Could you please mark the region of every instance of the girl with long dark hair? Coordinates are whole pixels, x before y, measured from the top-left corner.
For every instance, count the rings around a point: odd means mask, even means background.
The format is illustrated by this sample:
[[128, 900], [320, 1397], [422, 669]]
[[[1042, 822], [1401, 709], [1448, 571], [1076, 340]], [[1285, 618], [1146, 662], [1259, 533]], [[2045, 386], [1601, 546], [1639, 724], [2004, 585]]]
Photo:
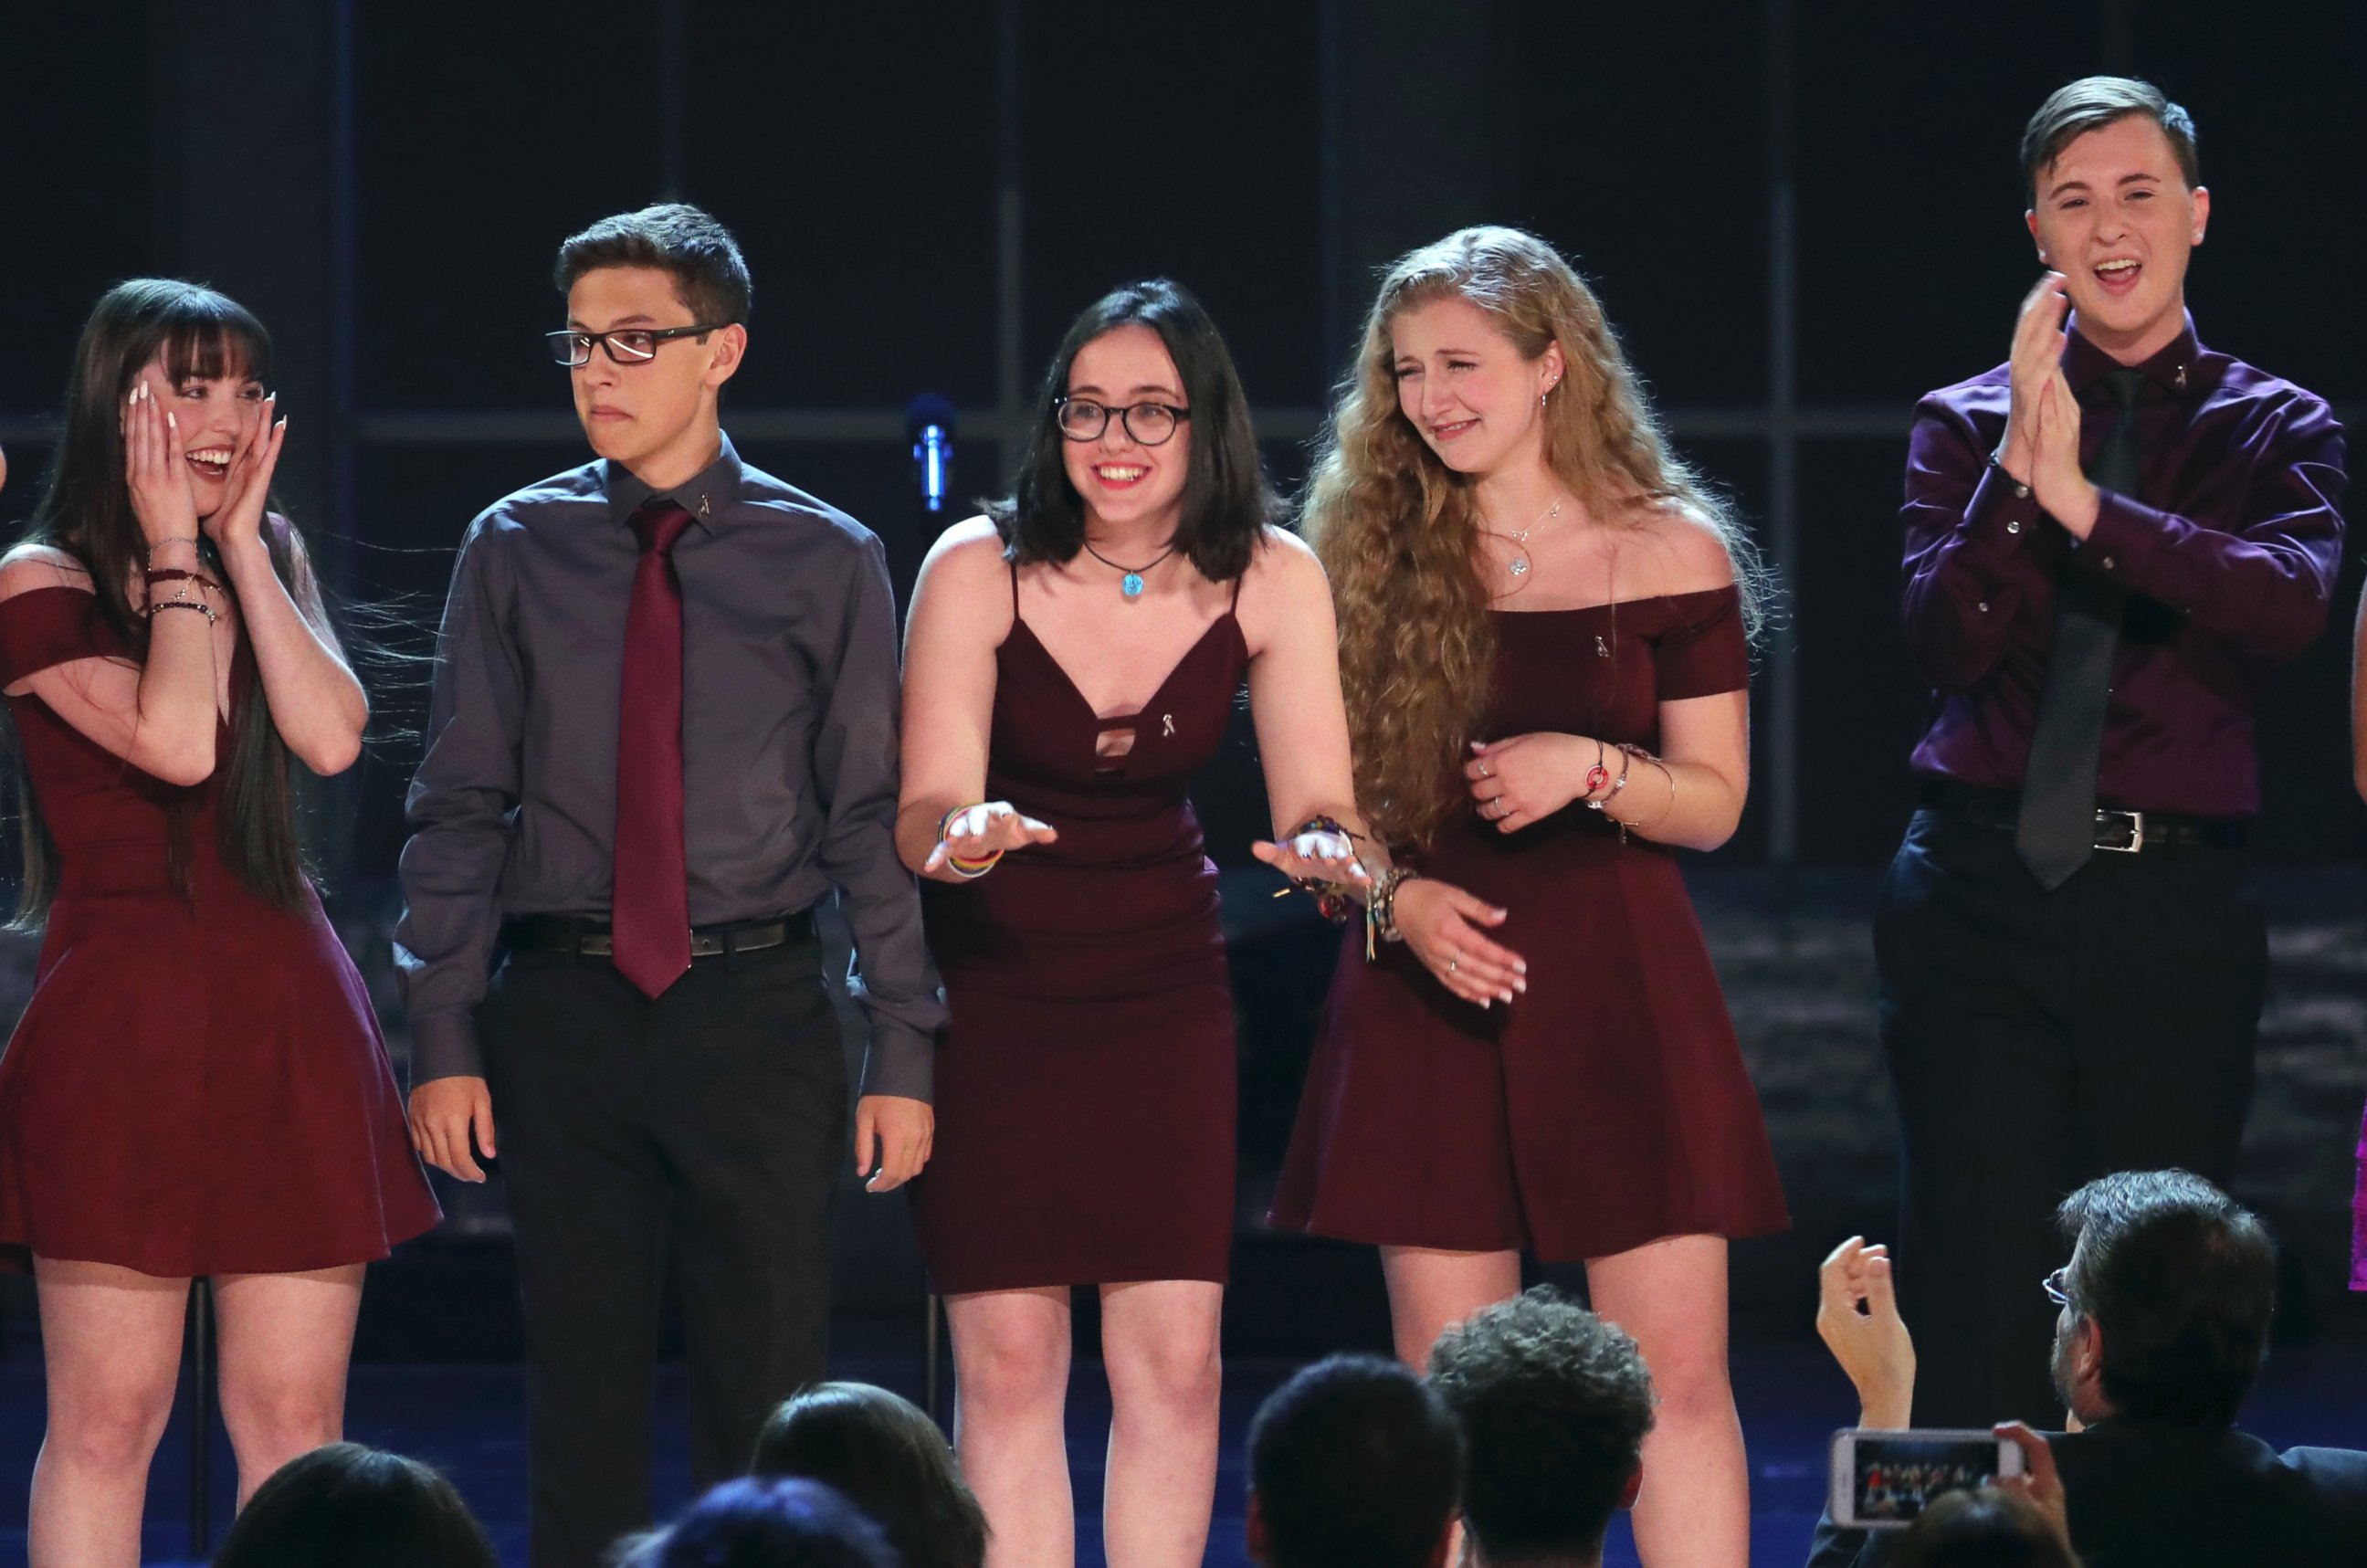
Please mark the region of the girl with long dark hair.
[[1159, 279], [1115, 290], [1080, 316], [1053, 358], [1013, 496], [940, 538], [922, 570], [908, 626], [898, 846], [924, 884], [930, 940], [945, 982], [951, 1027], [938, 1055], [934, 1154], [914, 1189], [920, 1233], [935, 1288], [947, 1296], [957, 1376], [959, 1459], [991, 1525], [991, 1568], [1059, 1568], [1074, 1557], [1064, 1425], [1072, 1286], [1096, 1286], [1114, 1414], [1104, 1494], [1104, 1551], [1127, 1568], [1197, 1565], [1206, 1538], [1218, 1447], [1218, 1325], [1233, 1218], [1236, 1042], [1215, 879], [1185, 790], [1220, 743], [1245, 676], [1277, 835], [1260, 857], [1308, 881], [1353, 887], [1351, 777], [1329, 589], [1312, 552], [1278, 528], [1231, 357], [1204, 310], [1180, 287]]
[[211, 1278], [220, 1322], [221, 1402], [244, 1497], [283, 1461], [340, 1437], [345, 1374], [366, 1263], [435, 1224], [439, 1212], [407, 1141], [399, 1096], [366, 993], [305, 875], [292, 811], [291, 764], [334, 774], [357, 757], [368, 707], [330, 627], [300, 537], [266, 502], [286, 424], [272, 418], [268, 337], [251, 313], [218, 293], [175, 280], [123, 283], [101, 299], [81, 339], [50, 476], [24, 540], [0, 559], [0, 666], [18, 754], [25, 852], [18, 923], [44, 928], [34, 994], [0, 1061], [0, 1246], [33, 1262], [48, 1380], [49, 1430], [33, 1477], [28, 1534], [34, 1564], [134, 1564], [147, 1464], [172, 1406], [189, 1280]]

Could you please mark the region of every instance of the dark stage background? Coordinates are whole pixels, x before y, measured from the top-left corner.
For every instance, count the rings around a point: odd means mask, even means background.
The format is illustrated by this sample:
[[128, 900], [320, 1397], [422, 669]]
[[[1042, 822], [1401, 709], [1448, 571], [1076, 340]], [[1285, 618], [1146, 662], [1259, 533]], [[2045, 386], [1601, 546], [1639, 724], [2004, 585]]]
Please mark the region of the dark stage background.
[[[885, 537], [902, 588], [936, 526], [917, 506], [901, 407], [924, 390], [958, 404], [957, 490], [994, 489], [1048, 351], [1073, 312], [1117, 280], [1167, 272], [1202, 294], [1235, 347], [1277, 481], [1294, 489], [1378, 265], [1466, 222], [1522, 223], [1559, 244], [1597, 286], [1687, 454], [1736, 499], [1784, 577], [1787, 607], [1756, 684], [1757, 786], [1740, 833], [1694, 877], [1784, 1166], [1796, 1231], [1737, 1249], [1737, 1313], [1748, 1329], [1804, 1332], [1815, 1256], [1849, 1230], [1888, 1233], [1895, 1131], [1874, 1046], [1864, 913], [1910, 804], [1904, 759], [1924, 710], [1897, 629], [1897, 496], [1915, 396], [1996, 363], [2033, 268], [2014, 152], [2023, 119], [2054, 85], [2098, 69], [2147, 74], [2195, 113], [2215, 220], [2189, 292], [2205, 341], [2294, 378], [2354, 415], [2367, 404], [2367, 319], [2348, 301], [2367, 140], [2357, 88], [2367, 9], [2338, 1], [2234, 9], [2214, 0], [1929, 6], [1849, 0], [1659, 0], [1645, 6], [1516, 0], [1198, 0], [1176, 6], [1011, 0], [848, 7], [648, 0], [518, 4], [262, 0], [221, 6], [6, 2], [0, 17], [0, 428], [16, 478], [0, 503], [9, 530], [29, 509], [79, 322], [111, 280], [161, 271], [210, 280], [258, 310], [279, 338], [285, 497], [348, 597], [394, 611], [396, 645], [420, 646], [467, 520], [504, 491], [583, 459], [563, 382], [535, 338], [561, 319], [549, 263], [561, 237], [606, 212], [676, 196], [708, 205], [739, 233], [757, 282], [752, 352], [725, 411], [744, 456], [855, 513]], [[2345, 690], [2355, 550], [2325, 640], [2281, 677], [2262, 713], [2268, 808], [2259, 835], [2280, 959], [2245, 1188], [2289, 1242], [2293, 1334], [2359, 1321], [2338, 1281], [2367, 1029]], [[1298, 904], [1272, 905], [1243, 848], [1263, 812], [1246, 727], [1201, 794], [1229, 890], [1244, 1022], [1244, 1219], [1234, 1339], [1288, 1354], [1380, 1336], [1377, 1273], [1365, 1253], [1260, 1236], [1254, 1223], [1295, 1097], [1330, 946]], [[447, 1231], [379, 1271], [364, 1330], [364, 1356], [499, 1357], [515, 1349], [496, 1200], [465, 1193]], [[385, 948], [422, 676], [381, 672], [380, 743], [357, 776], [325, 788], [319, 826], [341, 920], [402, 1043]], [[917, 1312], [920, 1287], [900, 1203], [848, 1199], [839, 1290], [847, 1313]], [[2, 952], [13, 1008], [30, 978], [23, 941]]]

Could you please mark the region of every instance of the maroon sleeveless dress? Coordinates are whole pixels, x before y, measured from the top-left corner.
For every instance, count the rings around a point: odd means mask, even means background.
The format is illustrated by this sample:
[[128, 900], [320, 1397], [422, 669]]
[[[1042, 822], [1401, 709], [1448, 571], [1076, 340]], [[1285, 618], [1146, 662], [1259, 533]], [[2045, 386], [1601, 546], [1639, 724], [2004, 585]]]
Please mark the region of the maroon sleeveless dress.
[[[105, 750], [30, 694], [8, 699], [23, 763], [54, 844], [57, 888], [37, 963], [35, 991], [0, 1058], [0, 1253], [113, 1264], [164, 1278], [302, 1271], [376, 1259], [436, 1223], [440, 1213], [408, 1140], [401, 1099], [365, 987], [314, 897], [300, 915], [261, 902], [231, 874], [216, 850], [215, 820], [223, 771], [191, 790], [160, 781]], [[0, 685], [77, 658], [132, 655], [91, 594], [58, 586], [0, 600]], [[191, 794], [189, 892], [176, 891], [166, 867], [169, 813]]]
[[[1511, 835], [1459, 807], [1410, 864], [1509, 910], [1495, 937], [1528, 960], [1528, 991], [1510, 1006], [1484, 1009], [1454, 997], [1399, 944], [1365, 961], [1361, 926], [1348, 932], [1270, 1220], [1276, 1226], [1368, 1243], [1476, 1251], [1531, 1248], [1546, 1262], [1603, 1257], [1674, 1234], [1764, 1234], [1789, 1223], [1764, 1126], [1697, 922], [1672, 855], [1578, 804]], [[1499, 648], [1484, 738], [1547, 731], [1659, 747], [1659, 703], [1746, 687], [1749, 654], [1732, 587], [1564, 611], [1495, 613]], [[1658, 770], [1637, 763], [1630, 777], [1648, 819], [1666, 787]]]
[[[946, 1295], [1029, 1287], [1227, 1278], [1234, 1203], [1236, 1070], [1233, 1015], [1214, 869], [1185, 793], [1189, 779], [1217, 750], [1248, 660], [1233, 608], [1214, 620], [1138, 714], [1103, 721], [1016, 612], [1012, 630], [998, 649], [986, 793], [1058, 828], [1058, 842], [1010, 853], [988, 874], [969, 883], [923, 882], [927, 935], [945, 983], [950, 1023], [936, 1060], [934, 1144], [929, 1165], [912, 1186], [918, 1233], [934, 1290]], [[1133, 747], [1118, 758], [1096, 755], [1101, 733], [1131, 728]]]

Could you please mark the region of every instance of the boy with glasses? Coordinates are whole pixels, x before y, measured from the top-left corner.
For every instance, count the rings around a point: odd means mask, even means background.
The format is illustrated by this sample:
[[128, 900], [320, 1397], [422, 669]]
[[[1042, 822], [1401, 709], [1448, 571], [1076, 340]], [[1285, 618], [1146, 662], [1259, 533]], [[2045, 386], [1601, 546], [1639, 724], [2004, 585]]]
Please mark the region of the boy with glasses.
[[688, 1358], [694, 1479], [705, 1485], [743, 1468], [766, 1412], [824, 1369], [828, 1199], [845, 1131], [838, 1022], [820, 978], [812, 907], [836, 890], [855, 940], [872, 1038], [855, 1122], [855, 1168], [875, 1192], [900, 1186], [927, 1160], [937, 983], [923, 947], [916, 892], [894, 850], [899, 704], [893, 606], [879, 541], [848, 517], [742, 461], [719, 427], [719, 397], [747, 349], [748, 272], [729, 233], [698, 209], [667, 204], [603, 221], [561, 245], [557, 268], [568, 324], [548, 337], [597, 460], [513, 494], [479, 517], [463, 540], [443, 620], [426, 751], [411, 790], [398, 951], [413, 1028], [413, 1136], [425, 1157], [460, 1180], [482, 1181], [481, 1158], [502, 1152], [528, 1340], [533, 1562], [539, 1568], [590, 1564], [650, 1515], [650, 1391], [666, 1253], [679, 1277]]

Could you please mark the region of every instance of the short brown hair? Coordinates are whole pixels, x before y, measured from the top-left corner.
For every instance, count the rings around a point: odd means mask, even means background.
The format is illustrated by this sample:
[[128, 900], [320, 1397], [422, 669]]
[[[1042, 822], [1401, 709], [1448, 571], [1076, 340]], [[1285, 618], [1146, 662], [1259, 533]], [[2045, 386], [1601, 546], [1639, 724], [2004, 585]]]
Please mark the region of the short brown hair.
[[678, 301], [700, 323], [717, 325], [745, 324], [753, 302], [749, 272], [734, 238], [721, 223], [700, 209], [685, 203], [664, 203], [601, 220], [561, 244], [553, 278], [562, 295], [584, 274], [606, 267], [645, 267], [669, 272]]
[[2034, 203], [2039, 172], [2053, 163], [2073, 139], [2133, 115], [2146, 115], [2159, 126], [2168, 139], [2188, 188], [2200, 187], [2195, 130], [2190, 114], [2150, 83], [2129, 77], [2096, 75], [2076, 81], [2052, 93], [2028, 122], [2020, 147], [2026, 195]]

